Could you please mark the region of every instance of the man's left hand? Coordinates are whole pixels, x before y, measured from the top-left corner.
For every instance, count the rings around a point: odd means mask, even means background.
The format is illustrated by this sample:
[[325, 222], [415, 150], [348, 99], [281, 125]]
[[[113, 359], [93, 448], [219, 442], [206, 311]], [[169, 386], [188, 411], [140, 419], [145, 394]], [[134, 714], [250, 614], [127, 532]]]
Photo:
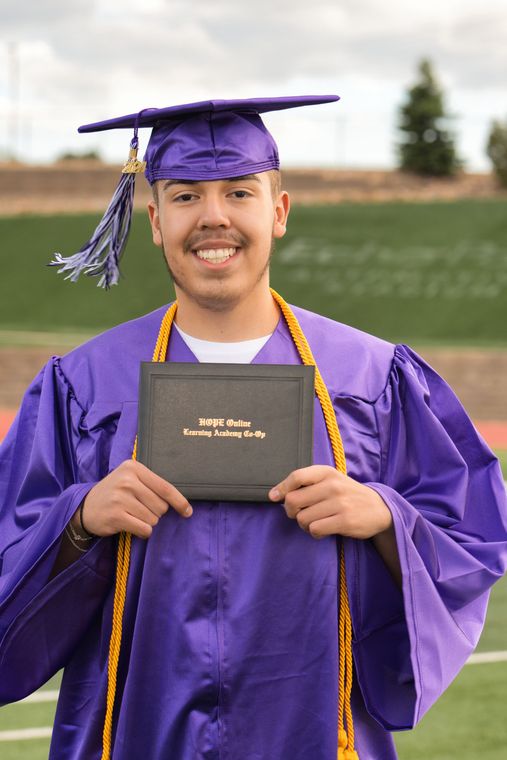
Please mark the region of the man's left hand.
[[296, 519], [301, 528], [317, 539], [329, 535], [337, 534], [358, 539], [368, 539], [392, 529], [392, 516], [387, 506], [378, 493], [371, 488], [359, 483], [348, 476], [341, 473], [332, 467], [323, 465], [315, 465], [293, 471], [287, 478], [271, 489], [269, 496], [272, 501], [282, 501], [288, 518]]

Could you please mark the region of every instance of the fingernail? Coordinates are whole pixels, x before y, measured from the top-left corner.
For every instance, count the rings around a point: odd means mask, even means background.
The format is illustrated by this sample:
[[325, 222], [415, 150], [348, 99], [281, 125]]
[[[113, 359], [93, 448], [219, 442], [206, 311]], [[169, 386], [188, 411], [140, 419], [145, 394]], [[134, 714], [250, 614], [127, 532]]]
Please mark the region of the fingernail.
[[280, 497], [280, 493], [278, 489], [275, 488], [271, 490], [269, 494], [270, 498], [274, 500], [278, 500]]
[[189, 506], [185, 511], [184, 515], [187, 517], [191, 516], [193, 511], [191, 506]]

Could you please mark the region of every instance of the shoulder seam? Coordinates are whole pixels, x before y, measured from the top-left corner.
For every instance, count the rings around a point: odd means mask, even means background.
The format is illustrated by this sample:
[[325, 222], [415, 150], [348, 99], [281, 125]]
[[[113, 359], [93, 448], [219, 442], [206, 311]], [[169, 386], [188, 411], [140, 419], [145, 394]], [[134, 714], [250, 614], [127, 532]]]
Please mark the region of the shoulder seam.
[[393, 355], [391, 359], [390, 365], [387, 373], [385, 382], [383, 388], [373, 402], [374, 405], [376, 405], [382, 395], [384, 395], [386, 391], [394, 368], [395, 358], [396, 358], [397, 346], [394, 346]]
[[80, 402], [78, 398], [72, 385], [66, 376], [61, 367], [61, 358], [62, 357], [58, 356], [53, 357], [53, 361], [56, 371], [59, 375], [67, 387], [70, 395], [74, 400], [77, 404], [81, 410], [83, 415], [86, 414], [87, 411]]

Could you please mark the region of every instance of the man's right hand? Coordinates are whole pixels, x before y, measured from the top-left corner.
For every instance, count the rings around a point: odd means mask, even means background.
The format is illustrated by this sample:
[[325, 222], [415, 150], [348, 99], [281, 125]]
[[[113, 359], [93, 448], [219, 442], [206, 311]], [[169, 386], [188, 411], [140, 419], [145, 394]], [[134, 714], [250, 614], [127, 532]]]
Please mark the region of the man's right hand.
[[153, 528], [167, 511], [171, 507], [184, 517], [192, 516], [192, 508], [187, 500], [175, 487], [142, 464], [134, 460], [126, 460], [90, 490], [84, 501], [82, 516], [84, 526], [87, 531], [98, 536], [108, 536], [124, 531], [144, 539], [150, 538]]

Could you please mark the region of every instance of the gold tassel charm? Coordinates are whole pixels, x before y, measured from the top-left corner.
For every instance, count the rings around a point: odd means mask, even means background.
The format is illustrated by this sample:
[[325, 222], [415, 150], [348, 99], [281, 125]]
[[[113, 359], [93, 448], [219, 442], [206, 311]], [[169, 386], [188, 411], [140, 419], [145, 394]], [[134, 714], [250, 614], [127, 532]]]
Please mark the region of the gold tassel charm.
[[144, 172], [146, 166], [146, 162], [137, 159], [138, 147], [136, 137], [131, 143], [128, 159], [124, 164], [122, 171], [123, 174], [135, 174]]

